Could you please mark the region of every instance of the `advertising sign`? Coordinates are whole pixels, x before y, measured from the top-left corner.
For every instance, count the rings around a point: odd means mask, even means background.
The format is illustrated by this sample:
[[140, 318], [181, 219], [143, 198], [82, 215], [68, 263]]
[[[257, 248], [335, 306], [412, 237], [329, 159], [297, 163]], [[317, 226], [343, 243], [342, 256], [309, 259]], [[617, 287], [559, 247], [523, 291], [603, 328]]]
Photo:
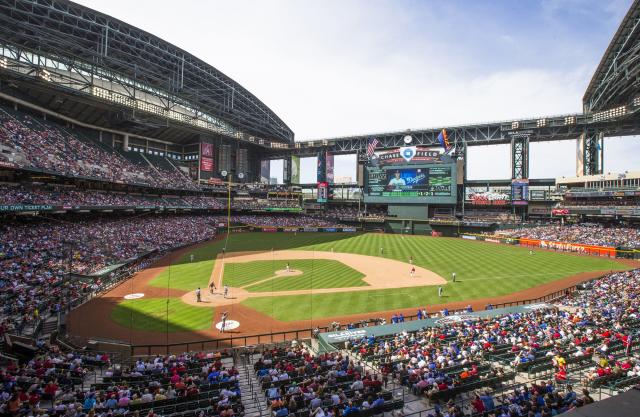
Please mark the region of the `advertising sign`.
[[202, 156], [200, 162], [200, 170], [206, 172], [210, 172], [214, 171], [214, 163], [212, 158]]
[[317, 186], [317, 202], [320, 203], [326, 203], [328, 200], [328, 183], [326, 182], [319, 182]]
[[328, 152], [327, 151], [326, 158], [326, 180], [329, 184], [333, 184], [334, 182], [334, 155]]

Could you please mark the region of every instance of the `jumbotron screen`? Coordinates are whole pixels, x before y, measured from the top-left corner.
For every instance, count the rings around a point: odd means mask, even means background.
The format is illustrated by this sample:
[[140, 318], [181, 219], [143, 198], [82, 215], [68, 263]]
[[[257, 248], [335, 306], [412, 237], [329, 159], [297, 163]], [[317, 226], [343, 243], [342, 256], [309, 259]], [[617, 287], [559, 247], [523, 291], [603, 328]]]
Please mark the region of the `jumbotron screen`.
[[397, 166], [367, 166], [365, 202], [378, 203], [439, 203], [444, 204], [456, 202], [456, 194], [455, 165], [431, 165], [417, 166], [413, 165]]

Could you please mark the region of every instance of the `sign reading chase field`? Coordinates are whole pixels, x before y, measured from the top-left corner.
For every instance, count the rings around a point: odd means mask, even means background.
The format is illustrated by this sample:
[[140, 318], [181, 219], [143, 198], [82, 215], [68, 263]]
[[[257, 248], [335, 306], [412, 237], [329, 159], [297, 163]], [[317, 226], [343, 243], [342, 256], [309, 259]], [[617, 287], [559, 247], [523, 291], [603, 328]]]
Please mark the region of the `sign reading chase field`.
[[395, 150], [378, 153], [377, 158], [378, 164], [384, 165], [395, 164], [415, 163], [442, 162], [441, 158], [442, 154], [438, 151], [419, 148], [415, 146], [410, 146], [408, 147], [402, 147]]

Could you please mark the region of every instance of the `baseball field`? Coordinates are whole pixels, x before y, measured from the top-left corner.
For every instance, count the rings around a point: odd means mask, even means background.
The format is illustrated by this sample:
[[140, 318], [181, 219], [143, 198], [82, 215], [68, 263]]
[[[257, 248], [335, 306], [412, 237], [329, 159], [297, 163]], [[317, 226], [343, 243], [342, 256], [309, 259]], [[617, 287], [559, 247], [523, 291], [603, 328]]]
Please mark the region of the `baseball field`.
[[[392, 311], [414, 312], [417, 307], [425, 307], [430, 311], [445, 305], [473, 303], [477, 306], [493, 300], [539, 296], [609, 271], [630, 268], [630, 264], [610, 259], [544, 251], [531, 252], [526, 248], [452, 238], [350, 233], [236, 233], [227, 241], [223, 238], [176, 252], [101, 297], [86, 304], [73, 313], [77, 315], [100, 315], [101, 329], [119, 334], [137, 332], [148, 335], [155, 333], [198, 333], [202, 335], [216, 335], [214, 326], [223, 311], [240, 323], [239, 333], [299, 326], [303, 321], [327, 322], [336, 319], [383, 316]], [[94, 326], [80, 332], [97, 331]], [[200, 302], [195, 293], [200, 287]], [[452, 281], [453, 272], [457, 282]]]

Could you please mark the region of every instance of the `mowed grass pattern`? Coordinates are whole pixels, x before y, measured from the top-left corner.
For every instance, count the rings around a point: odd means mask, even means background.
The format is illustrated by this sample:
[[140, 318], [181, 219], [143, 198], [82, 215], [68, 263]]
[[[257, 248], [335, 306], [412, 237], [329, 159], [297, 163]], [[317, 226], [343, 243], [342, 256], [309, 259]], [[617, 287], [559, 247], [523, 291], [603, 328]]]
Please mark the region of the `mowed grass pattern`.
[[[159, 276], [149, 282], [151, 286], [164, 288], [168, 287], [187, 291], [195, 290], [197, 287], [206, 288], [207, 287], [217, 253], [222, 250], [223, 244], [220, 240], [208, 245], [194, 249], [193, 251], [188, 252], [161, 272]], [[195, 256], [192, 263], [190, 259], [190, 255]]]
[[531, 256], [528, 249], [515, 246], [484, 243], [452, 238], [443, 238], [373, 234], [360, 234], [332, 242], [326, 241], [304, 246], [298, 249], [330, 251], [332, 247], [336, 251], [380, 256], [380, 247], [384, 248], [384, 257], [407, 262], [411, 255], [416, 265], [432, 270], [451, 282], [451, 273], [456, 271], [457, 281], [444, 286], [444, 298], [437, 297], [437, 287], [420, 287], [409, 289], [364, 291], [360, 292], [252, 298], [245, 300], [243, 304], [283, 321], [304, 320], [318, 318], [422, 306], [505, 295], [583, 272], [628, 269], [625, 265], [612, 259], [582, 256], [571, 254], [537, 251]]
[[[155, 332], [175, 332], [207, 329], [213, 325], [214, 309], [196, 307], [185, 304], [178, 298], [170, 298], [167, 306], [167, 299], [162, 298], [143, 298], [134, 300], [124, 300], [113, 309], [111, 315], [112, 320], [121, 326], [137, 330]], [[169, 319], [167, 324], [167, 309]]]
[[225, 264], [224, 275], [224, 284], [235, 287], [243, 287], [250, 292], [260, 292], [315, 289], [328, 288], [358, 287], [368, 285], [362, 279], [365, 275], [338, 261], [322, 259], [297, 259], [288, 261], [291, 268], [302, 272], [301, 275], [274, 277], [276, 271], [286, 269], [287, 260], [269, 261], [255, 261], [244, 263], [233, 263]]
[[[611, 259], [541, 251], [529, 256], [529, 249], [516, 246], [494, 244], [450, 238], [372, 234], [300, 233], [294, 235], [287, 233], [238, 233], [230, 236], [227, 252], [283, 250], [287, 249], [308, 250], [313, 258], [313, 251], [330, 251], [380, 256], [380, 247], [384, 248], [384, 257], [405, 262], [412, 256], [416, 265], [433, 271], [451, 282], [451, 272], [456, 272], [457, 281], [444, 286], [444, 298], [437, 297], [437, 287], [418, 287], [409, 289], [358, 291], [343, 293], [269, 297], [253, 297], [245, 300], [243, 304], [280, 320], [289, 321], [407, 308], [505, 295], [583, 272], [620, 270], [628, 267]], [[206, 288], [213, 266], [213, 260], [225, 244], [222, 239], [194, 251], [195, 261], [189, 263], [189, 252], [171, 267], [171, 280], [167, 269], [151, 283], [155, 286], [176, 288], [189, 291], [199, 287]], [[241, 278], [249, 280], [245, 284], [270, 277], [271, 271], [244, 272]], [[176, 312], [182, 308], [175, 304]]]

